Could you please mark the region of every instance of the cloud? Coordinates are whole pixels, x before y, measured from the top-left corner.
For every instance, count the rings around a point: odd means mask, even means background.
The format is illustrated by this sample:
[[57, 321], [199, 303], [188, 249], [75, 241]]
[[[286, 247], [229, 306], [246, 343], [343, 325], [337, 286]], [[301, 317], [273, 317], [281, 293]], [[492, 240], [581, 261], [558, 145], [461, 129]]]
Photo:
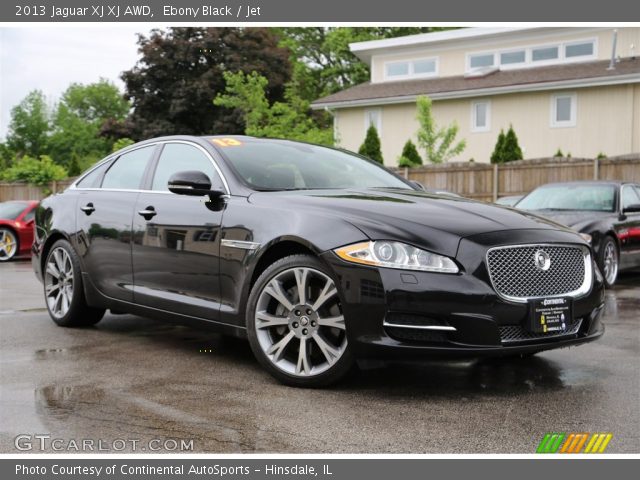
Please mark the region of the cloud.
[[138, 58], [136, 41], [138, 33], [148, 34], [150, 27], [114, 26], [76, 27], [66, 25], [62, 28], [52, 27], [0, 28], [0, 139], [6, 135], [11, 109], [32, 90], [38, 89], [43, 91], [52, 106], [71, 82], [88, 83], [96, 81], [103, 77], [113, 81], [122, 91], [125, 87], [119, 78], [121, 72], [134, 66]]

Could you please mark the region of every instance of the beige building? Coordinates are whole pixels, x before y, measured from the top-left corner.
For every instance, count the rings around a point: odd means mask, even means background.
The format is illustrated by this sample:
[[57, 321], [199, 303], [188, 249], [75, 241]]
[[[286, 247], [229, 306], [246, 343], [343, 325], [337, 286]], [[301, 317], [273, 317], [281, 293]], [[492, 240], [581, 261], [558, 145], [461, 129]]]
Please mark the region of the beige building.
[[[438, 125], [459, 124], [459, 137], [467, 140], [465, 152], [451, 160], [488, 162], [500, 131], [513, 125], [526, 158], [550, 157], [559, 149], [576, 157], [594, 157], [601, 153], [610, 156], [640, 152], [640, 28], [564, 28], [470, 28], [350, 44], [351, 49], [371, 70], [371, 81], [314, 101], [313, 108], [330, 110], [333, 114], [336, 143], [343, 148], [358, 151], [369, 125], [375, 125], [380, 135], [385, 164], [395, 166], [404, 144], [410, 138], [416, 143], [416, 97], [427, 94], [433, 101], [433, 112]], [[612, 54], [616, 59], [611, 69]]]

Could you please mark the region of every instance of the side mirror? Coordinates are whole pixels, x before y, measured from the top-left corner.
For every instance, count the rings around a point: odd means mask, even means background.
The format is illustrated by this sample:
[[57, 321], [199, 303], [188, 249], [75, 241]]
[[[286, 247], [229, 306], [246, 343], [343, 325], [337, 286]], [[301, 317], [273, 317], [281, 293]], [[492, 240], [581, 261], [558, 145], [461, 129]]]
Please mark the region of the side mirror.
[[225, 192], [221, 190], [212, 190], [211, 181], [207, 175], [200, 171], [182, 171], [176, 173], [171, 176], [168, 182], [168, 188], [170, 192], [181, 195], [198, 196], [208, 195], [211, 197], [221, 197]]
[[411, 180], [408, 182], [419, 190], [426, 191], [426, 189], [424, 185], [417, 181]]
[[624, 214], [629, 213], [636, 213], [640, 212], [640, 204], [632, 204], [630, 205], [629, 205], [624, 208], [622, 213]]

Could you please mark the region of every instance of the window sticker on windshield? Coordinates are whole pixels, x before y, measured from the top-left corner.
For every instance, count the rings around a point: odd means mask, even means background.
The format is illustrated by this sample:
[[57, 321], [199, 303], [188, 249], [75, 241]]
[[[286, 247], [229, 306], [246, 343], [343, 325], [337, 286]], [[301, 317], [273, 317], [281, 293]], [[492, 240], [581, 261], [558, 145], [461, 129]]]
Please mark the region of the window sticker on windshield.
[[242, 144], [243, 143], [238, 140], [233, 138], [215, 138], [211, 140], [211, 141], [217, 145], [223, 147], [237, 146], [241, 146]]

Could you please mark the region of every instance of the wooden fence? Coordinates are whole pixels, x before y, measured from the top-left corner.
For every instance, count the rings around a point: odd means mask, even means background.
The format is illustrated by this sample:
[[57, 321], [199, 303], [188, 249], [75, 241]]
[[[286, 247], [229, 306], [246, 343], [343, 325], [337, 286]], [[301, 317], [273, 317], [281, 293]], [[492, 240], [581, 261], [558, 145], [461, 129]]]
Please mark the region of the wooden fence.
[[493, 201], [501, 197], [511, 195], [524, 195], [539, 186], [547, 183], [582, 180], [618, 180], [631, 181], [640, 183], [640, 153], [622, 156], [600, 159], [572, 158], [546, 158], [516, 161], [503, 164], [490, 164], [466, 162], [424, 166], [411, 169], [399, 169], [398, 172], [406, 178], [420, 182], [427, 188], [451, 191], [467, 197], [485, 201]]
[[[398, 172], [411, 180], [419, 181], [428, 188], [451, 191], [467, 197], [485, 201], [492, 201], [500, 197], [510, 195], [522, 195], [545, 183], [580, 180], [620, 180], [640, 182], [640, 153], [602, 159], [568, 158], [547, 158], [517, 161], [499, 165], [467, 162], [425, 166], [412, 169], [399, 169]], [[26, 200], [34, 199], [39, 200], [46, 196], [46, 189], [22, 183], [0, 183], [0, 201], [21, 199]], [[48, 189], [52, 194], [63, 190], [75, 180], [70, 179], [52, 183]]]
[[19, 182], [13, 183], [0, 183], [0, 202], [11, 200], [40, 200], [46, 197], [48, 194], [60, 192], [67, 188], [76, 178], [71, 178], [61, 181], [53, 182], [47, 187], [40, 187]]

